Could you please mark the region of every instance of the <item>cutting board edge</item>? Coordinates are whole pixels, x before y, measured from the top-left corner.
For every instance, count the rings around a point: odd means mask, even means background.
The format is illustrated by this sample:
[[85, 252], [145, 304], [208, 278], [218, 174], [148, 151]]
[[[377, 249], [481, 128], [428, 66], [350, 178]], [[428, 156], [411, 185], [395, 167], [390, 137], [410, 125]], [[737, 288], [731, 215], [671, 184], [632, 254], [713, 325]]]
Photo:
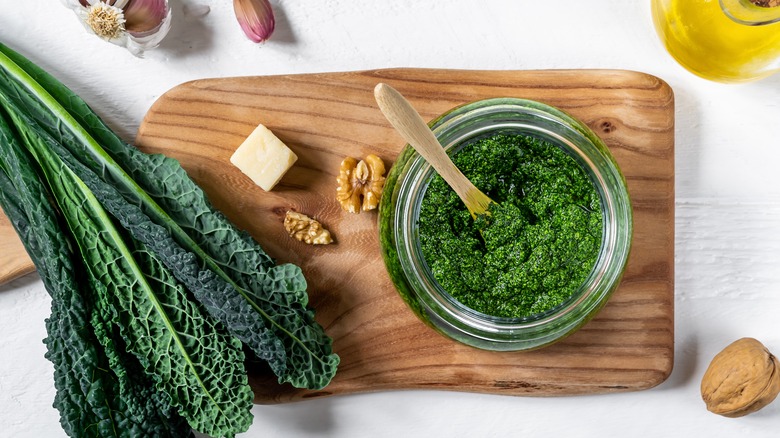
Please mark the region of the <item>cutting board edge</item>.
[[[347, 76], [364, 76], [393, 77], [387, 73], [421, 73], [426, 76], [432, 73], [439, 73], [456, 72], [469, 74], [476, 73], [486, 73], [491, 74], [510, 73], [535, 75], [539, 74], [550, 75], [570, 74], [579, 76], [586, 75], [601, 76], [605, 74], [613, 73], [638, 77], [643, 77], [654, 81], [658, 81], [671, 89], [667, 82], [661, 78], [651, 73], [630, 69], [602, 68], [595, 68], [573, 69], [569, 68], [551, 69], [479, 69], [457, 68], [413, 67], [386, 67], [382, 68], [354, 70], [338, 70], [321, 72], [301, 73], [284, 73], [269, 75], [242, 75], [219, 77], [208, 77], [189, 80], [176, 85], [165, 92], [160, 97], [182, 87], [186, 88], [198, 85], [203, 83], [218, 82], [234, 79], [241, 79], [264, 78], [268, 79], [279, 78], [287, 78], [342, 75]], [[461, 81], [450, 81], [456, 83]]]
[[409, 385], [402, 387], [390, 385], [385, 387], [379, 386], [372, 387], [366, 386], [360, 386], [351, 391], [329, 392], [327, 386], [321, 390], [314, 390], [303, 392], [284, 393], [285, 397], [268, 397], [256, 396], [253, 401], [254, 405], [265, 406], [293, 403], [300, 403], [315, 399], [320, 399], [336, 397], [400, 391], [426, 391], [457, 392], [486, 395], [494, 395], [508, 397], [528, 397], [537, 398], [569, 397], [639, 392], [648, 390], [658, 387], [667, 381], [673, 372], [674, 356], [674, 349], [672, 345], [668, 361], [661, 369], [644, 371], [653, 376], [639, 383], [633, 382], [628, 382], [621, 384], [599, 386], [587, 385], [573, 385], [569, 384], [566, 390], [557, 390], [552, 389], [540, 390], [536, 388], [528, 389], [519, 388], [509, 389], [496, 387], [492, 388], [484, 387], [466, 388], [453, 385]]
[[[304, 76], [308, 77], [349, 76], [370, 76], [382, 79], [391, 79], [398, 76], [392, 73], [418, 73], [421, 77], [429, 76], [434, 73], [439, 74], [451, 72], [471, 74], [478, 73], [492, 74], [563, 75], [578, 75], [601, 76], [612, 73], [646, 79], [651, 83], [655, 83], [663, 92], [673, 98], [674, 92], [671, 86], [663, 79], [650, 73], [629, 69], [592, 68], [580, 69], [473, 69], [418, 67], [388, 67], [373, 69], [333, 71], [306, 73], [286, 73], [270, 75], [243, 75], [220, 77], [212, 77], [193, 79], [180, 83], [169, 89], [155, 99], [142, 119], [136, 139], [140, 137], [141, 130], [150, 114], [164, 97], [169, 97], [176, 94], [180, 89], [195, 88], [207, 88], [208, 84], [223, 83], [229, 80], [250, 80], [254, 78], [275, 79], [290, 79]], [[460, 81], [446, 81], [452, 83], [460, 83]]]

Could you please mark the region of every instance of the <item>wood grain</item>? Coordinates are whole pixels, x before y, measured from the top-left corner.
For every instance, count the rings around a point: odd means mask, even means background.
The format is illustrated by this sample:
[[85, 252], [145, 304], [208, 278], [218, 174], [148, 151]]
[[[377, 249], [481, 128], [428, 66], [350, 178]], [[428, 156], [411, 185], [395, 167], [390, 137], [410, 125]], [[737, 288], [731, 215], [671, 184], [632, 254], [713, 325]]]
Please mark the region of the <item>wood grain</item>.
[[33, 272], [35, 268], [22, 243], [19, 239], [10, 221], [0, 208], [0, 285], [29, 273]]
[[[300, 264], [308, 280], [311, 303], [343, 361], [333, 382], [322, 391], [306, 391], [279, 384], [258, 369], [251, 377], [257, 403], [277, 403], [338, 394], [384, 390], [425, 388], [520, 395], [563, 395], [643, 390], [663, 382], [672, 370], [674, 346], [674, 102], [672, 90], [656, 77], [636, 72], [607, 70], [569, 71], [474, 71], [393, 69], [374, 71], [200, 80], [183, 84], [167, 92], [151, 107], [138, 132], [137, 145], [147, 152], [161, 152], [178, 159], [208, 194], [212, 202], [240, 227], [248, 230], [277, 261]], [[455, 106], [478, 99], [503, 96], [533, 99], [564, 109], [593, 128], [609, 146], [626, 177], [634, 209], [635, 229], [632, 252], [622, 283], [605, 308], [590, 323], [564, 341], [536, 352], [492, 353], [464, 346], [441, 336], [419, 321], [396, 294], [379, 254], [375, 213], [347, 214], [334, 200], [336, 173], [344, 156], [362, 157], [373, 152], [391, 164], [405, 143], [378, 111], [371, 91], [378, 82], [386, 82], [404, 94], [427, 121]], [[229, 156], [258, 123], [263, 123], [298, 154], [299, 160], [272, 192], [264, 192], [228, 163]], [[336, 245], [311, 247], [287, 237], [281, 222], [287, 209], [317, 217], [335, 235]]]

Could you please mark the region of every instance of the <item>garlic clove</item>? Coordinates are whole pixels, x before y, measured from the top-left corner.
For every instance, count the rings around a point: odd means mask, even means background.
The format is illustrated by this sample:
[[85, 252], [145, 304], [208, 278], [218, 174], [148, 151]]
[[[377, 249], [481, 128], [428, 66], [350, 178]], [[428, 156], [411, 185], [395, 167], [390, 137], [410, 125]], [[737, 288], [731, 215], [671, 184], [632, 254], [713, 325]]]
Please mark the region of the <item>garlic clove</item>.
[[132, 35], [142, 34], [155, 31], [159, 29], [166, 18], [170, 13], [170, 8], [167, 0], [132, 0], [127, 3], [124, 12], [126, 22], [125, 26], [128, 32]]
[[275, 26], [275, 20], [272, 8], [268, 0], [234, 0], [234, 11], [239, 24], [247, 37], [252, 41], [256, 43], [260, 43], [265, 41], [270, 37], [274, 30]]
[[145, 50], [156, 48], [162, 41], [170, 30], [171, 24], [171, 14], [169, 12], [165, 19], [161, 22], [157, 28], [145, 33], [138, 33], [134, 34], [130, 33], [126, 47], [130, 52], [137, 56], [142, 56]]
[[157, 47], [170, 30], [171, 22], [171, 10], [167, 0], [61, 0], [64, 5], [74, 11], [86, 29], [107, 41], [119, 46], [127, 48], [133, 55], [141, 57], [145, 50]]

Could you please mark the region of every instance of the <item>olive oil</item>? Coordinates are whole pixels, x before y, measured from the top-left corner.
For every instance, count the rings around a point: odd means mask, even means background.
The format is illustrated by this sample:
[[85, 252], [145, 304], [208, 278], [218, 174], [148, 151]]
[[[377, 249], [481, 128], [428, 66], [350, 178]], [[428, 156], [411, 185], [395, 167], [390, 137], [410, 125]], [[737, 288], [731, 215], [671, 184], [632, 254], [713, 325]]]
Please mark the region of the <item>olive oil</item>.
[[[749, 25], [738, 23], [726, 14], [718, 0], [653, 0], [653, 15], [656, 29], [671, 55], [683, 66], [692, 72], [707, 79], [724, 82], [742, 82], [759, 79], [770, 75], [780, 69], [780, 22], [760, 25]], [[772, 7], [766, 12], [779, 12], [778, 7]]]

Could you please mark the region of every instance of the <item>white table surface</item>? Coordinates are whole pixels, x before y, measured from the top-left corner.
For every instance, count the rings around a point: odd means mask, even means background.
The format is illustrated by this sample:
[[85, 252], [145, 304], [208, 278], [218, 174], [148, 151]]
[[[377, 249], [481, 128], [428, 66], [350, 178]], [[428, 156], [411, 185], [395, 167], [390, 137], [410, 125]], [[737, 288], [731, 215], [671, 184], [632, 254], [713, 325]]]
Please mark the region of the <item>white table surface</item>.
[[[635, 393], [555, 398], [534, 398], [428, 391], [399, 391], [327, 398], [286, 405], [254, 407], [255, 420], [246, 437], [485, 436], [603, 436], [776, 437], [780, 428], [780, 400], [754, 415], [739, 419], [723, 418], [707, 412], [699, 394], [699, 381], [711, 358], [725, 345], [743, 336], [753, 336], [780, 354], [780, 268], [780, 171], [780, 75], [748, 85], [724, 85], [705, 81], [683, 70], [665, 51], [653, 30], [649, 1], [599, 0], [526, 1], [468, 0], [431, 1], [407, 0], [378, 1], [338, 0], [300, 1], [272, 0], [277, 14], [277, 30], [271, 41], [259, 48], [245, 39], [237, 26], [229, 0], [196, 0], [212, 7], [209, 14], [201, 18], [184, 15], [183, 5], [196, 1], [172, 0], [175, 16], [173, 28], [161, 47], [141, 60], [86, 33], [71, 13], [56, 0], [0, 1], [0, 40], [31, 58], [77, 92], [125, 139], [132, 140], [146, 110], [163, 92], [182, 82], [197, 78], [357, 70], [390, 67], [438, 67], [476, 69], [616, 68], [643, 71], [664, 78], [676, 92], [676, 150], [675, 365], [671, 378], [656, 388]], [[54, 395], [52, 366], [44, 357], [44, 322], [51, 303], [36, 273], [0, 287], [0, 437], [63, 437], [57, 411], [51, 407]]]

